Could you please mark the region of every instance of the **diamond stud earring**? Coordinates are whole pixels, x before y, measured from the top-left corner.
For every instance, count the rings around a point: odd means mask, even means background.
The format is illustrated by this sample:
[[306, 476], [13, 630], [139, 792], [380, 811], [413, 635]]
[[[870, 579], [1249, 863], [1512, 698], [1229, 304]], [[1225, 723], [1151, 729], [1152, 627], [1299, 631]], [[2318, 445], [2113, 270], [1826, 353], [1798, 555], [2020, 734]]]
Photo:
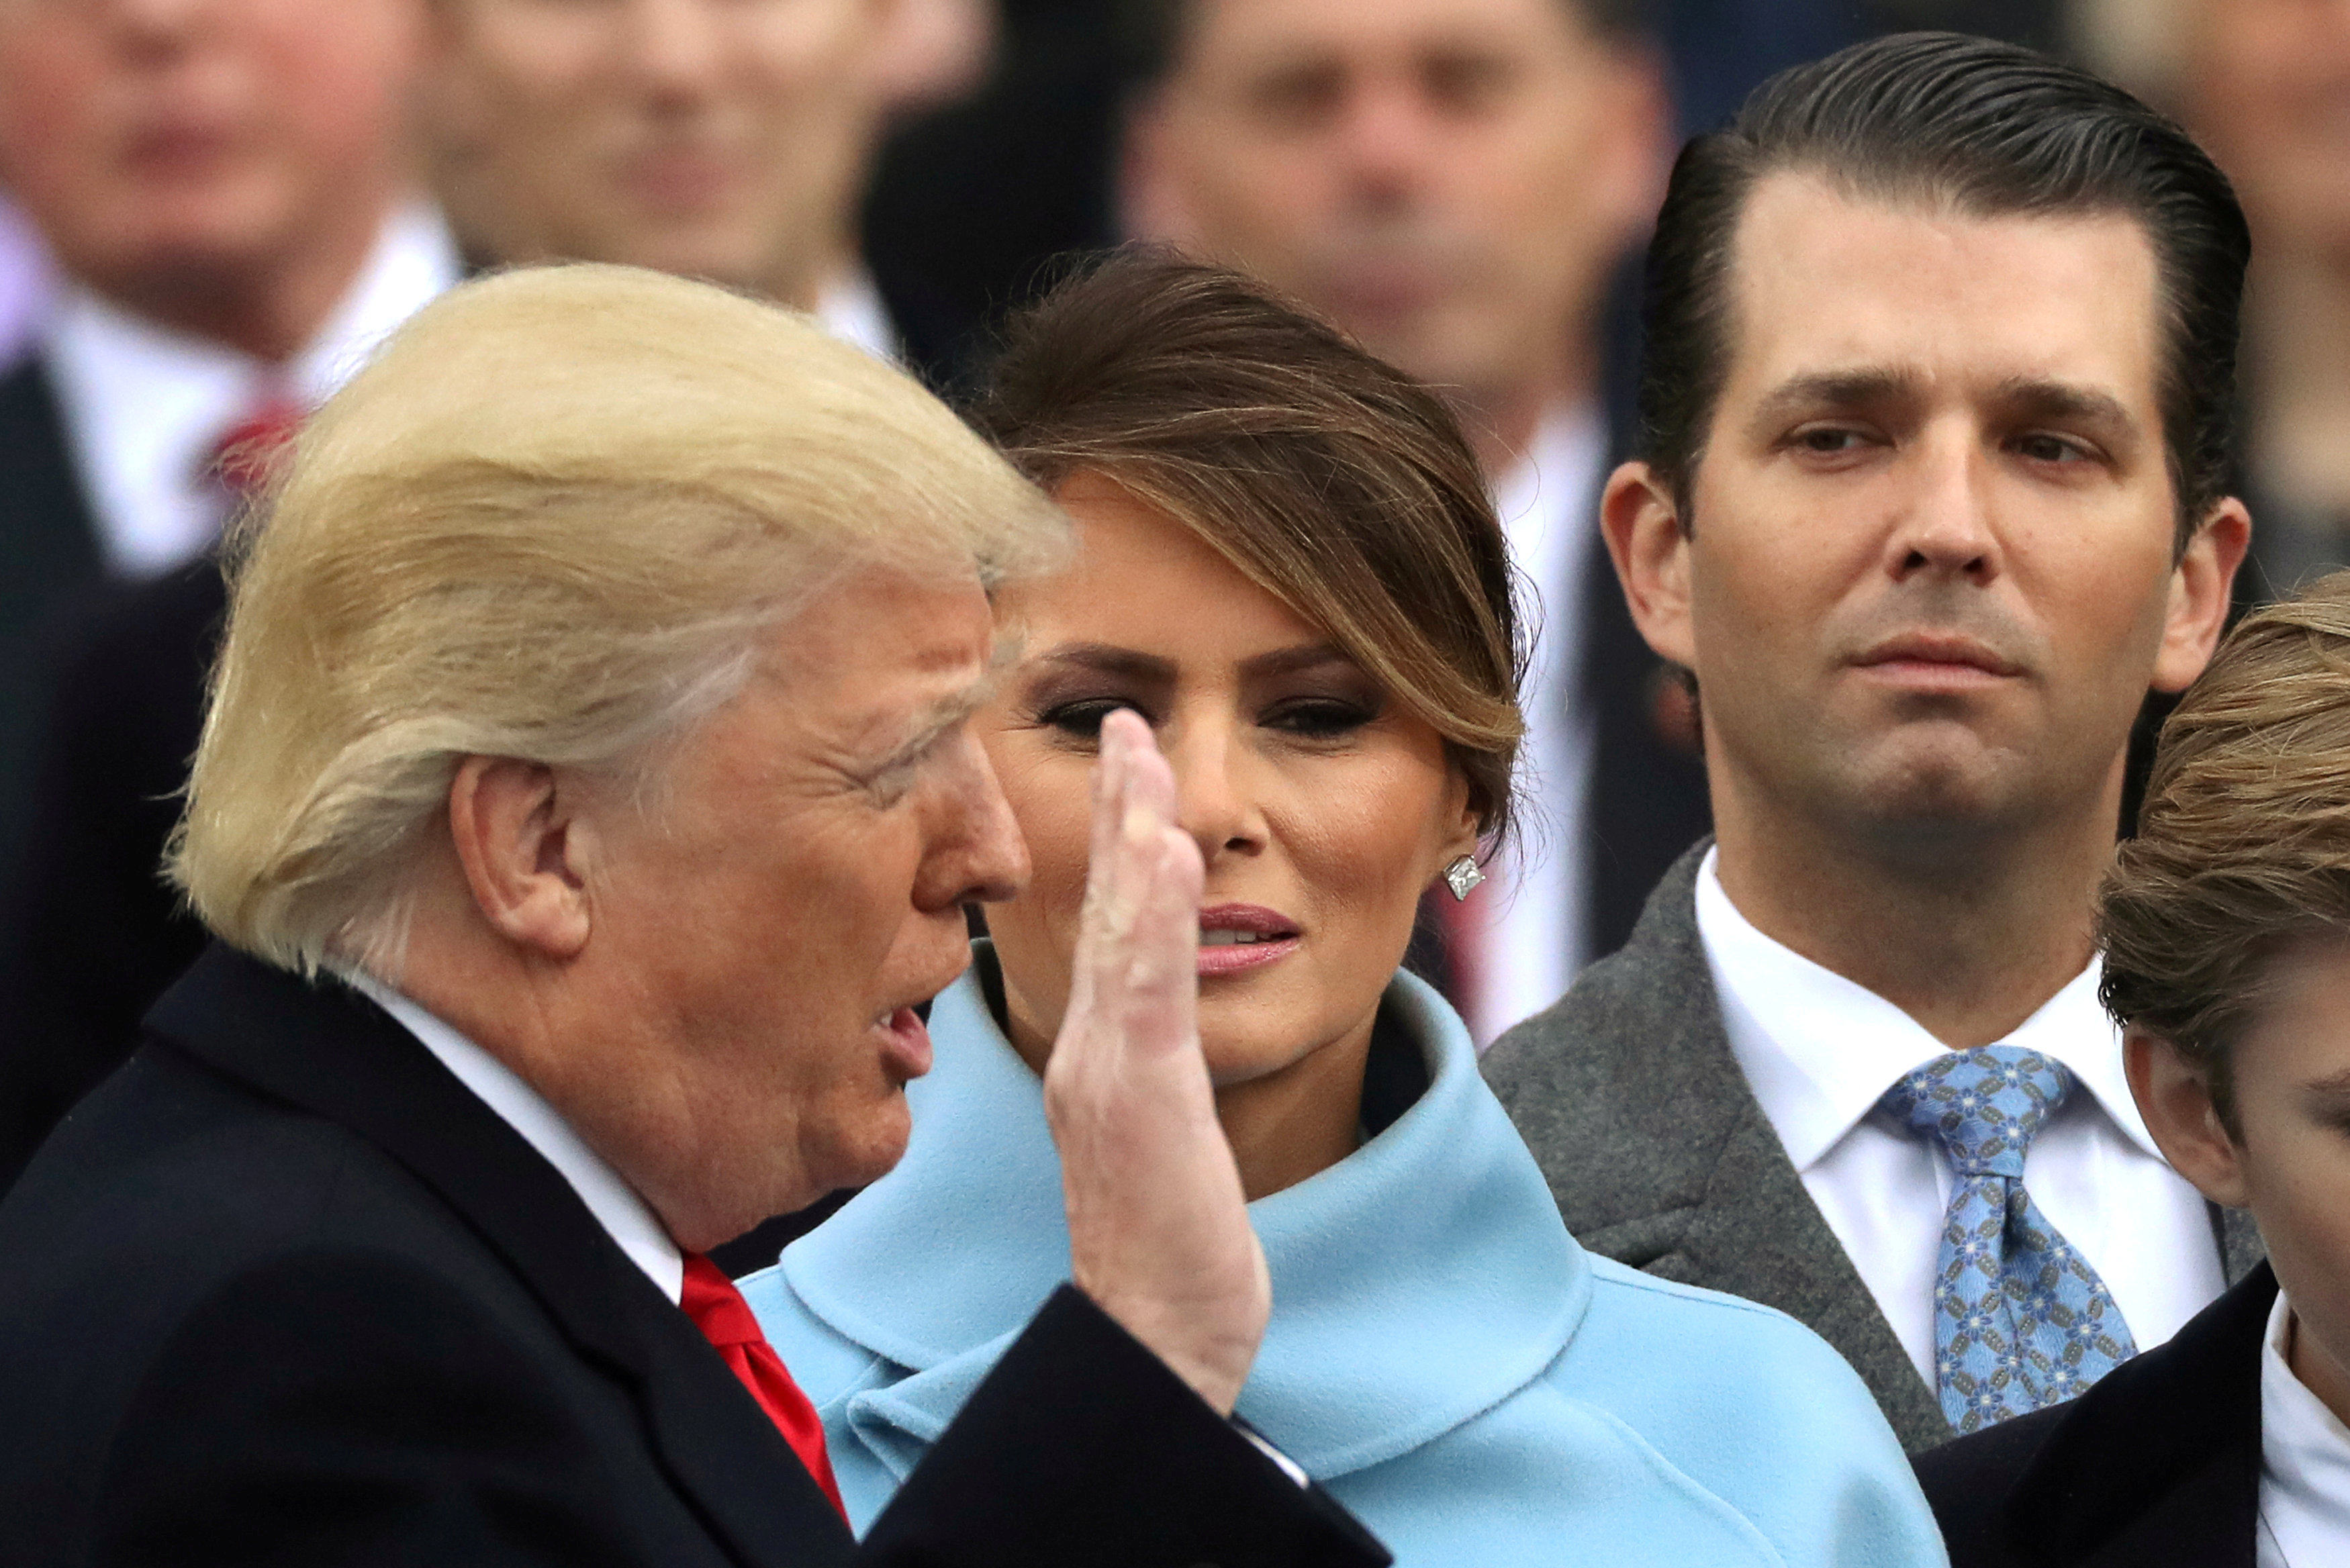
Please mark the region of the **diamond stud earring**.
[[1471, 857], [1464, 854], [1445, 867], [1443, 877], [1456, 901], [1464, 901], [1471, 892], [1485, 879], [1484, 874]]

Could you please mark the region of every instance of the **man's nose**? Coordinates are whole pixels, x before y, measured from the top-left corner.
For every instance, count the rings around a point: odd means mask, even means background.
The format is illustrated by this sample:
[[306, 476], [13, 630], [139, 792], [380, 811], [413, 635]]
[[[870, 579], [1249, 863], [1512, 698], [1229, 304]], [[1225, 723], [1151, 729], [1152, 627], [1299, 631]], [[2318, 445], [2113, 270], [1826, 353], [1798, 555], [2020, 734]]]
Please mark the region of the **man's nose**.
[[1887, 569], [1898, 580], [1924, 576], [1960, 578], [1982, 587], [1999, 576], [2002, 562], [1991, 489], [1992, 469], [1981, 443], [1970, 433], [1952, 429], [1930, 430], [1917, 441], [1902, 475], [1904, 483], [1887, 542]]
[[1436, 117], [1423, 92], [1409, 80], [1378, 78], [1358, 83], [1347, 97], [1339, 128], [1339, 142], [1351, 173], [1363, 183], [1384, 191], [1409, 188], [1420, 178], [1436, 151]]
[[966, 736], [959, 742], [954, 782], [942, 803], [941, 828], [915, 892], [918, 907], [938, 911], [963, 904], [1005, 901], [1018, 896], [1031, 878], [1031, 861], [1024, 837], [987, 755], [975, 738]]

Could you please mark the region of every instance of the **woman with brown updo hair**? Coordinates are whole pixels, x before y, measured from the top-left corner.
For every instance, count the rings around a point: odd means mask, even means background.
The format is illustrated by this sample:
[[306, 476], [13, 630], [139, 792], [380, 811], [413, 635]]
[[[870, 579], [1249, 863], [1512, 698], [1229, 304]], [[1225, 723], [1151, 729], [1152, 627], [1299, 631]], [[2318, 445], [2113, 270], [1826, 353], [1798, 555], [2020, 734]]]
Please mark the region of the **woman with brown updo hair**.
[[1199, 1033], [1274, 1282], [1274, 1318], [1237, 1413], [1411, 1563], [1939, 1563], [1940, 1544], [1897, 1444], [1856, 1376], [1811, 1333], [1773, 1312], [1594, 1260], [1571, 1241], [1534, 1161], [1481, 1077], [1466, 1029], [1436, 992], [1399, 967], [1425, 891], [1474, 884], [1479, 851], [1507, 831], [1519, 717], [1520, 625], [1505, 545], [1471, 453], [1441, 401], [1321, 324], [1229, 272], [1130, 253], [1072, 278], [1013, 323], [975, 422], [1075, 519], [1078, 550], [1063, 572], [1005, 590], [998, 607], [1015, 653], [978, 726], [1035, 861], [1028, 890], [993, 910], [972, 971], [936, 1003], [934, 1072], [908, 1089], [915, 1127], [904, 1161], [743, 1288], [773, 1342], [821, 1410], [851, 1519], [870, 1520], [1069, 1263], [1058, 1172], [1038, 1080], [1067, 1000], [1087, 860], [1090, 774], [1105, 716], [1131, 709], [1155, 731], [1206, 868], [1197, 960]]

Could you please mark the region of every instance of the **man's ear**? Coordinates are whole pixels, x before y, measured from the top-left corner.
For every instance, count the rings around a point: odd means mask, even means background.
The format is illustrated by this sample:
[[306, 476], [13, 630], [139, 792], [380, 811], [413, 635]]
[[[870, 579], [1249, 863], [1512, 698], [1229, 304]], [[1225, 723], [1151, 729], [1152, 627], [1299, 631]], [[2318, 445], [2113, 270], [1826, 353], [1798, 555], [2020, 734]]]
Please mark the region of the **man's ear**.
[[2209, 1199], [2226, 1207], [2247, 1208], [2250, 1195], [2242, 1170], [2240, 1150], [2222, 1122], [2212, 1099], [2207, 1074], [2168, 1040], [2135, 1023], [2125, 1032], [2125, 1067], [2134, 1098], [2152, 1137], [2168, 1162]]
[[2172, 570], [2164, 633], [2150, 686], [2167, 694], [2181, 691], [2201, 673], [2224, 629], [2231, 601], [2233, 578], [2248, 550], [2251, 523], [2242, 501], [2232, 497], [2224, 499], [2192, 539]]
[[1605, 539], [1634, 622], [1651, 649], [1666, 661], [1690, 670], [1696, 667], [1690, 607], [1689, 538], [1668, 485], [1643, 462], [1629, 462], [1619, 466], [1608, 479], [1601, 502], [1600, 519]]
[[582, 854], [586, 836], [577, 818], [577, 796], [548, 766], [508, 758], [470, 756], [461, 761], [449, 789], [448, 815], [453, 846], [473, 900], [487, 923], [508, 940], [536, 956], [560, 962], [577, 956], [588, 940], [592, 912]]

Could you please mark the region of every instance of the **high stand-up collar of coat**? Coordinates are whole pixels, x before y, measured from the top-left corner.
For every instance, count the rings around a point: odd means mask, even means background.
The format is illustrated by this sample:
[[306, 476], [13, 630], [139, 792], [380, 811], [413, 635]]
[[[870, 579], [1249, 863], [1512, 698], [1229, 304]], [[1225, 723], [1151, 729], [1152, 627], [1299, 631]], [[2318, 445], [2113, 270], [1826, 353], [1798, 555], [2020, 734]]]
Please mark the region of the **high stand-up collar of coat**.
[[[1409, 1453], [1491, 1408], [1542, 1375], [1572, 1338], [1593, 1296], [1590, 1262], [1567, 1234], [1538, 1169], [1481, 1079], [1466, 1029], [1428, 986], [1399, 973], [1382, 1006], [1424, 1054], [1430, 1084], [1411, 1107], [1338, 1165], [1250, 1206], [1271, 1272], [1275, 1314], [1236, 1411], [1323, 1481]], [[839, 1334], [914, 1375], [852, 1399], [851, 1424], [901, 1476], [937, 1435], [1040, 1303], [1071, 1271], [1060, 1171], [1043, 1112], [1040, 1082], [993, 1021], [975, 970], [938, 999], [930, 1025], [941, 1043], [932, 1074], [908, 1087], [915, 1130], [899, 1167], [785, 1252], [781, 1267], [806, 1308]]]

